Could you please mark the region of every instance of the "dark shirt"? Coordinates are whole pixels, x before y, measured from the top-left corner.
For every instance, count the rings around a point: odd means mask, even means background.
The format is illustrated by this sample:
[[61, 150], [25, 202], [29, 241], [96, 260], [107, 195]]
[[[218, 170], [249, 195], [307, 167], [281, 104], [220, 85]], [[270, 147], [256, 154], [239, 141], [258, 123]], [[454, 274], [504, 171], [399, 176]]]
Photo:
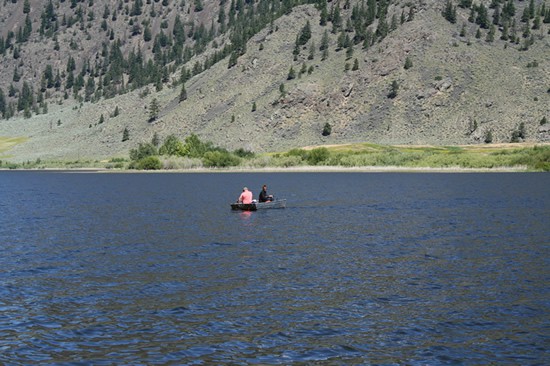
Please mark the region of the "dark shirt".
[[268, 201], [268, 195], [266, 191], [262, 189], [259, 195], [259, 202], [264, 202]]

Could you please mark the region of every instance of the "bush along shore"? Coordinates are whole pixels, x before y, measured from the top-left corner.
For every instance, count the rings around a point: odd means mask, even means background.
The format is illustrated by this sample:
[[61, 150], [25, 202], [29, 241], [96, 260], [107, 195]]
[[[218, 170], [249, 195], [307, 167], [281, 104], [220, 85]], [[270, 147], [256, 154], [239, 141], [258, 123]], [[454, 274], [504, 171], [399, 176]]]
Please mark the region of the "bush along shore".
[[397, 168], [401, 169], [490, 170], [550, 171], [550, 145], [525, 146], [518, 144], [496, 145], [442, 146], [391, 146], [363, 143], [319, 147], [297, 148], [285, 152], [257, 154], [243, 149], [232, 151], [216, 146], [210, 142], [201, 141], [197, 135], [192, 134], [182, 141], [173, 135], [168, 136], [162, 144], [156, 136], [149, 142], [139, 144], [137, 148], [130, 150], [128, 158], [114, 158], [107, 161], [38, 161], [15, 164], [0, 160], [0, 169], [87, 169], [140, 170], [197, 170], [201, 169], [220, 170], [284, 169], [293, 170], [305, 169], [322, 170], [329, 168]]

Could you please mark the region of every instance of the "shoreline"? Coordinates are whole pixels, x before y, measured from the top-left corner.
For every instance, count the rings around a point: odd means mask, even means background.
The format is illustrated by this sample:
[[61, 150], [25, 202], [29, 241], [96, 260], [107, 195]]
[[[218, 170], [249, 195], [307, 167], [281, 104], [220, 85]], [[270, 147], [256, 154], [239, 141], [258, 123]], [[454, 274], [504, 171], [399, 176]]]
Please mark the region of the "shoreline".
[[[527, 143], [504, 143], [489, 145], [434, 146], [428, 145], [401, 145], [389, 146], [364, 143], [352, 144], [325, 145], [325, 154], [321, 160], [308, 158], [299, 154], [267, 153], [258, 155], [258, 159], [242, 159], [237, 166], [217, 167], [205, 167], [204, 162], [183, 157], [161, 157], [156, 155], [159, 164], [149, 166], [135, 164], [125, 158], [77, 160], [50, 160], [21, 163], [0, 162], [0, 170], [82, 172], [137, 173], [139, 172], [158, 173], [279, 173], [368, 172], [452, 173], [515, 172], [550, 171], [550, 143]], [[128, 169], [131, 165], [143, 168], [162, 168], [160, 169], [140, 170]], [[313, 146], [308, 146], [302, 151], [307, 155], [306, 150], [316, 151]], [[324, 163], [341, 164], [343, 165], [323, 165]], [[337, 159], [329, 160], [333, 153]]]
[[82, 173], [99, 173], [130, 174], [143, 173], [147, 174], [162, 173], [247, 173], [527, 173], [532, 172], [526, 167], [506, 167], [484, 168], [442, 167], [416, 167], [382, 166], [346, 167], [338, 166], [295, 166], [293, 167], [242, 167], [220, 168], [200, 168], [178, 169], [142, 170], [95, 168], [26, 168], [18, 169], [0, 168], [0, 171], [39, 172]]

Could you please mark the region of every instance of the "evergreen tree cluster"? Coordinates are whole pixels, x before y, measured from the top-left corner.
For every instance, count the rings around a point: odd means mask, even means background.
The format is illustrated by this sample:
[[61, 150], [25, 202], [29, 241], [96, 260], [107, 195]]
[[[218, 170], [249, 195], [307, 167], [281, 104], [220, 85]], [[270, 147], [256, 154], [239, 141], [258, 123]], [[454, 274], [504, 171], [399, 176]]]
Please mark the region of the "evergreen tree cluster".
[[[314, 60], [317, 50], [321, 52], [321, 62], [329, 57], [331, 37], [336, 36], [336, 53], [345, 49], [346, 57], [344, 71], [355, 71], [359, 69], [359, 62], [356, 57], [353, 61], [353, 65], [347, 61], [353, 58], [355, 47], [360, 47], [364, 50], [368, 50], [371, 46], [385, 38], [390, 32], [395, 30], [401, 24], [414, 19], [415, 6], [410, 3], [401, 8], [401, 13], [387, 14], [392, 0], [369, 0], [354, 2], [353, 7], [350, 0], [339, 2], [330, 2], [326, 0], [317, 0], [315, 4], [320, 14], [319, 24], [324, 30], [320, 36], [319, 47], [317, 48], [309, 19], [297, 34], [293, 51], [293, 60], [298, 62], [303, 49], [308, 51], [306, 60]], [[291, 80], [304, 74], [307, 69], [308, 75], [313, 71], [313, 67], [308, 68], [304, 61], [299, 74], [295, 72], [294, 64], [290, 66], [287, 76], [287, 80]], [[388, 15], [392, 17], [388, 23]], [[284, 96], [283, 91], [280, 96]]]
[[[102, 98], [109, 98], [152, 83], [158, 91], [171, 81], [171, 76], [181, 69], [180, 78], [173, 80], [174, 84], [182, 83], [229, 56], [229, 67], [235, 66], [238, 58], [246, 53], [246, 43], [255, 34], [281, 16], [290, 12], [294, 6], [309, 3], [315, 3], [320, 0], [219, 0], [217, 16], [208, 22], [200, 22], [196, 16], [190, 16], [191, 21], [184, 21], [182, 14], [201, 14], [207, 3], [203, 1], [149, 0], [119, 0], [104, 3], [94, 7], [93, 0], [67, 0], [58, 2], [49, 0], [39, 4], [40, 9], [32, 9], [29, 0], [24, 0], [25, 23], [15, 32], [8, 32], [5, 37], [0, 36], [0, 56], [20, 60], [13, 72], [13, 81], [6, 94], [0, 85], [0, 110], [3, 118], [8, 118], [23, 110], [39, 113], [40, 103], [53, 96], [71, 97], [79, 101], [94, 102]], [[21, 53], [26, 51], [28, 41], [51, 44], [54, 50], [70, 54], [61, 68], [54, 67], [54, 60], [49, 61], [44, 70], [33, 70], [34, 80]], [[102, 38], [98, 52], [91, 55], [81, 45], [82, 38], [91, 39], [91, 29], [97, 30]], [[173, 21], [165, 17], [173, 7], [178, 9]], [[32, 14], [39, 15], [39, 28], [33, 29]], [[128, 46], [137, 42], [128, 42], [135, 37], [141, 38], [140, 46]], [[188, 65], [193, 56], [204, 55], [192, 64]], [[157, 19], [162, 19], [159, 30], [153, 27]], [[119, 26], [122, 20], [127, 21], [126, 31]], [[67, 43], [61, 42], [61, 35], [69, 35]], [[216, 39], [221, 39], [222, 44], [217, 44]], [[8, 2], [6, 6], [16, 2]]]
[[[526, 50], [536, 41], [533, 32], [539, 30], [539, 35], [543, 35], [542, 28], [544, 24], [550, 24], [550, 9], [544, 1], [535, 3], [535, 0], [524, 1], [526, 2], [521, 15], [517, 9], [518, 1], [510, 0], [492, 0], [488, 6], [483, 2], [475, 2], [472, 0], [446, 0], [442, 14], [445, 19], [454, 24], [457, 20], [457, 8], [469, 11], [468, 22], [475, 24], [479, 27], [476, 33], [476, 38], [481, 38], [481, 30], [486, 30], [487, 33], [485, 39], [488, 42], [494, 42], [497, 30], [500, 30], [500, 39], [506, 41], [517, 44], [521, 44], [520, 50]], [[466, 36], [465, 24], [462, 25], [461, 36]]]

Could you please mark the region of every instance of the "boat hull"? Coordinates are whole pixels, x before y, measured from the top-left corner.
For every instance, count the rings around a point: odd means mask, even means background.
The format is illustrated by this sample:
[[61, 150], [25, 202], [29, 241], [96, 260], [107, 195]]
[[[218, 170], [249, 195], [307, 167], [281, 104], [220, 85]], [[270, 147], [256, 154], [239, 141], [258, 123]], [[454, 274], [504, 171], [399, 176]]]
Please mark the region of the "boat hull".
[[286, 199], [280, 199], [272, 201], [264, 202], [256, 202], [248, 204], [238, 203], [232, 203], [231, 206], [232, 210], [250, 211], [254, 211], [266, 209], [285, 208], [286, 206]]

